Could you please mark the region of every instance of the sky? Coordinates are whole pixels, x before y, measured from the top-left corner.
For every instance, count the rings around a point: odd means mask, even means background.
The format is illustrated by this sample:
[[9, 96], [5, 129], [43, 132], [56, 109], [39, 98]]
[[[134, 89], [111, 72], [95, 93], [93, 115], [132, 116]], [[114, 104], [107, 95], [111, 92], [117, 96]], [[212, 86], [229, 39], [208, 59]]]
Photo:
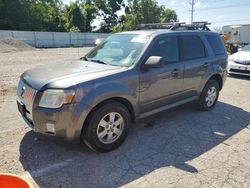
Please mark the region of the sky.
[[[250, 24], [250, 0], [236, 0], [238, 1], [230, 0], [194, 0], [194, 21], [207, 21], [211, 23], [210, 28], [212, 29], [224, 26], [224, 25], [239, 24]], [[191, 0], [157, 0], [159, 5], [163, 5], [168, 8], [175, 10], [178, 16], [179, 21], [182, 22], [190, 23], [191, 17]], [[69, 3], [69, 1], [75, 1], [73, 0], [63, 0], [64, 3]], [[95, 21], [94, 25], [98, 25], [98, 21]]]

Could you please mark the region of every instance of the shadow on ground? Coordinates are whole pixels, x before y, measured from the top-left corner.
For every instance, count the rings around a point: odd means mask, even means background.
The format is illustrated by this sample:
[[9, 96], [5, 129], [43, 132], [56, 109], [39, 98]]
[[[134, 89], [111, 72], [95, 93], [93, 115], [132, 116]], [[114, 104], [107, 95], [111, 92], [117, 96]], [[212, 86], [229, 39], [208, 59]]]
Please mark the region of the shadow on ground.
[[[243, 129], [247, 127], [250, 123], [250, 113], [231, 105], [219, 102], [213, 111], [207, 112], [200, 112], [193, 109], [191, 104], [184, 105], [161, 113], [149, 118], [154, 120], [153, 126], [145, 129], [143, 123], [136, 123], [131, 130], [127, 139], [123, 145], [114, 151], [102, 154], [94, 153], [81, 144], [74, 144], [66, 143], [35, 134], [31, 131], [24, 136], [20, 146], [20, 160], [25, 170], [29, 172], [36, 183], [42, 187], [115, 187], [124, 185], [146, 175], [159, 168], [171, 166], [182, 170], [189, 173], [197, 173], [198, 169], [194, 166], [188, 165], [188, 161], [194, 159], [212, 149]], [[39, 139], [35, 141], [37, 136]]]

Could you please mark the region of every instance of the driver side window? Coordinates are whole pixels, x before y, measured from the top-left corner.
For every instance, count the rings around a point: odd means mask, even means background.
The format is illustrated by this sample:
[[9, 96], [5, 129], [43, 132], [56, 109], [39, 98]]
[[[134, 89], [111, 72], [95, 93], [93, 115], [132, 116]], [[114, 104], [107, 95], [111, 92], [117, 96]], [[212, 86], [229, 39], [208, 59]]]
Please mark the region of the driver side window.
[[154, 44], [152, 50], [151, 48], [150, 56], [159, 56], [163, 57], [166, 62], [178, 62], [179, 60], [179, 56], [178, 41], [177, 37], [173, 36], [169, 36], [171, 37], [162, 37], [156, 40]]

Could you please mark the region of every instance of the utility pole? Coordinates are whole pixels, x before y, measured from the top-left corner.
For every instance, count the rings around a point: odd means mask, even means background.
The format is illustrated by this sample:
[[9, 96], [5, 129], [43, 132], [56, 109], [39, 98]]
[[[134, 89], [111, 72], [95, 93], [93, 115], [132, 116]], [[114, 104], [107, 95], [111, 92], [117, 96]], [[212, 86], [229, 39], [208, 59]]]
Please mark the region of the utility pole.
[[195, 5], [194, 0], [192, 0], [191, 5], [192, 6], [191, 11], [191, 25], [193, 21], [194, 7], [194, 3]]

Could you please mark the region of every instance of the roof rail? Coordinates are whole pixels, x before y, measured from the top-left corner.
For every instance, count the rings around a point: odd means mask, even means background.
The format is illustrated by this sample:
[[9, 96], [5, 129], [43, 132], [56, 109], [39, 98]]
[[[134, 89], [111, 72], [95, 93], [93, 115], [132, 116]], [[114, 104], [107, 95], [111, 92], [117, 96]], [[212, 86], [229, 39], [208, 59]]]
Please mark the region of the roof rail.
[[208, 25], [212, 24], [207, 21], [196, 21], [191, 23], [196, 24], [204, 24]]
[[185, 24], [185, 22], [170, 22], [166, 23], [153, 23], [141, 24], [137, 25], [136, 30], [147, 29], [170, 29], [174, 26], [180, 26], [181, 24]]
[[157, 23], [141, 24], [137, 25], [136, 29], [134, 30], [140, 30], [147, 29], [145, 30], [152, 29], [160, 29], [177, 30], [199, 30], [210, 31], [210, 29], [206, 26], [212, 24], [205, 21], [202, 21], [198, 22], [192, 22], [192, 24], [187, 24], [184, 22], [177, 22], [161, 23]]

